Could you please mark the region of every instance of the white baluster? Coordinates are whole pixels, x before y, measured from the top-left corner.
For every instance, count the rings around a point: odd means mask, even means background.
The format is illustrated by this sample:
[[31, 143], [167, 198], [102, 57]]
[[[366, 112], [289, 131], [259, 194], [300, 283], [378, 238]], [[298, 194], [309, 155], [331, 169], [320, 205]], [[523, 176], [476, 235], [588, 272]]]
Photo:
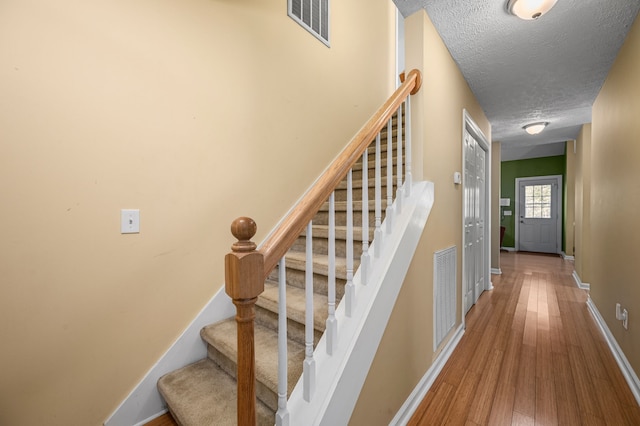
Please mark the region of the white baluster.
[[310, 221], [307, 226], [306, 237], [305, 297], [306, 301], [305, 316], [305, 359], [303, 365], [303, 398], [308, 402], [310, 402], [315, 389], [315, 364], [313, 344], [314, 344], [314, 324], [313, 301], [313, 271], [312, 222]]
[[402, 198], [403, 193], [402, 184], [403, 181], [402, 176], [402, 161], [402, 119], [402, 104], [400, 104], [397, 113], [397, 125], [398, 129], [397, 136], [397, 157], [398, 155], [397, 164], [397, 185], [396, 206], [395, 206], [397, 214], [400, 214], [402, 207]]
[[406, 101], [406, 135], [405, 137], [406, 141], [405, 164], [405, 184], [404, 195], [408, 197], [411, 195], [412, 178], [411, 167], [412, 160], [411, 155], [411, 99], [409, 95]]
[[362, 251], [360, 268], [361, 272], [361, 278], [362, 284], [366, 285], [368, 281], [368, 272], [370, 256], [369, 255], [369, 213], [368, 190], [368, 147], [364, 152], [362, 162], [363, 163], [362, 170], [362, 206], [361, 204], [362, 212]]
[[286, 297], [286, 268], [284, 256], [279, 263], [279, 277], [278, 320], [278, 409], [276, 413], [276, 426], [289, 426], [289, 413], [287, 407], [287, 388], [288, 390], [287, 367], [288, 354], [287, 349], [287, 320]]
[[374, 254], [375, 259], [380, 257], [382, 241], [381, 220], [381, 173], [380, 138], [380, 133], [376, 136], [375, 151], [375, 192], [374, 190], [375, 198], [375, 224], [374, 239], [375, 243]]
[[393, 142], [393, 119], [390, 117], [387, 127], [387, 175], [386, 173], [387, 181], [387, 202], [385, 212], [386, 232], [391, 234], [393, 215], [392, 209], [393, 197], [393, 150], [392, 146]]
[[347, 177], [347, 201], [346, 224], [347, 228], [346, 243], [346, 273], [345, 298], [345, 313], [347, 317], [351, 317], [355, 304], [355, 290], [353, 282], [354, 257], [353, 252], [353, 197], [352, 170], [349, 170]]
[[335, 245], [335, 191], [330, 195], [329, 202], [329, 226], [328, 249], [328, 316], [326, 322], [327, 344], [327, 354], [332, 355], [337, 347], [337, 321], [335, 315], [336, 291], [336, 286]]

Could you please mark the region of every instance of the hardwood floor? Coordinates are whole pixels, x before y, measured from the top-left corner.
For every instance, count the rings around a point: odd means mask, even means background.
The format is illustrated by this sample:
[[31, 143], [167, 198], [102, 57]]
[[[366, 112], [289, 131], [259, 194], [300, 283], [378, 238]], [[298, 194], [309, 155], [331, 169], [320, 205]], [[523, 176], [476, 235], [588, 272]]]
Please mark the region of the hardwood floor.
[[492, 275], [494, 290], [484, 293], [467, 315], [465, 335], [409, 422], [411, 426], [438, 425], [640, 425], [640, 410], [586, 304], [587, 293], [577, 288], [571, 276], [574, 264], [559, 257], [519, 253], [502, 253], [501, 258], [502, 276]]
[[171, 415], [171, 414], [167, 413], [145, 424], [145, 426], [178, 426], [178, 422], [177, 424]]

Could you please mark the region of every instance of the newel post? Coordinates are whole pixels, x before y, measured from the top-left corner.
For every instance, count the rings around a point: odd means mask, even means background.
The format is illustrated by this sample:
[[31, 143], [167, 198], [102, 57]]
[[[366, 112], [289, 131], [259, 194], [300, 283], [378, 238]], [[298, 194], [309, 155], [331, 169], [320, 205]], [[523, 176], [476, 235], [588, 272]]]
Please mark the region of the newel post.
[[256, 251], [256, 244], [251, 241], [257, 230], [257, 225], [251, 218], [241, 217], [233, 221], [231, 228], [231, 232], [238, 241], [232, 245], [232, 252], [225, 256], [225, 291], [232, 299], [236, 306], [237, 336], [237, 387], [237, 414], [238, 426], [256, 426], [255, 359], [254, 332], [255, 304], [258, 296], [264, 291], [263, 271], [264, 267], [264, 258], [261, 252]]

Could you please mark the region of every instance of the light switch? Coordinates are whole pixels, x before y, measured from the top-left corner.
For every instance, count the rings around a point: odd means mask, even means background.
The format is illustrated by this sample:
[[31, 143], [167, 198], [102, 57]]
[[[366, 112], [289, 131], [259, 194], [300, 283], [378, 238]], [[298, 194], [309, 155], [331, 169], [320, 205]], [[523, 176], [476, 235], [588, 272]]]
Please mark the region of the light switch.
[[461, 174], [460, 172], [454, 172], [453, 178], [454, 182], [454, 184], [460, 184], [462, 183], [462, 179]]
[[121, 234], [140, 233], [140, 214], [139, 209], [121, 209]]

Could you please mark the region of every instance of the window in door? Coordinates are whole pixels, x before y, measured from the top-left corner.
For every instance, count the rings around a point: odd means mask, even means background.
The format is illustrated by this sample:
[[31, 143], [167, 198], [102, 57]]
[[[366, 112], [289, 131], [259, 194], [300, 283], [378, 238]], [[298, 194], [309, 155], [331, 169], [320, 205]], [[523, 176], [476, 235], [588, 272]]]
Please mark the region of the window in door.
[[525, 188], [525, 219], [547, 219], [551, 218], [551, 198], [552, 190], [551, 185], [527, 185]]

